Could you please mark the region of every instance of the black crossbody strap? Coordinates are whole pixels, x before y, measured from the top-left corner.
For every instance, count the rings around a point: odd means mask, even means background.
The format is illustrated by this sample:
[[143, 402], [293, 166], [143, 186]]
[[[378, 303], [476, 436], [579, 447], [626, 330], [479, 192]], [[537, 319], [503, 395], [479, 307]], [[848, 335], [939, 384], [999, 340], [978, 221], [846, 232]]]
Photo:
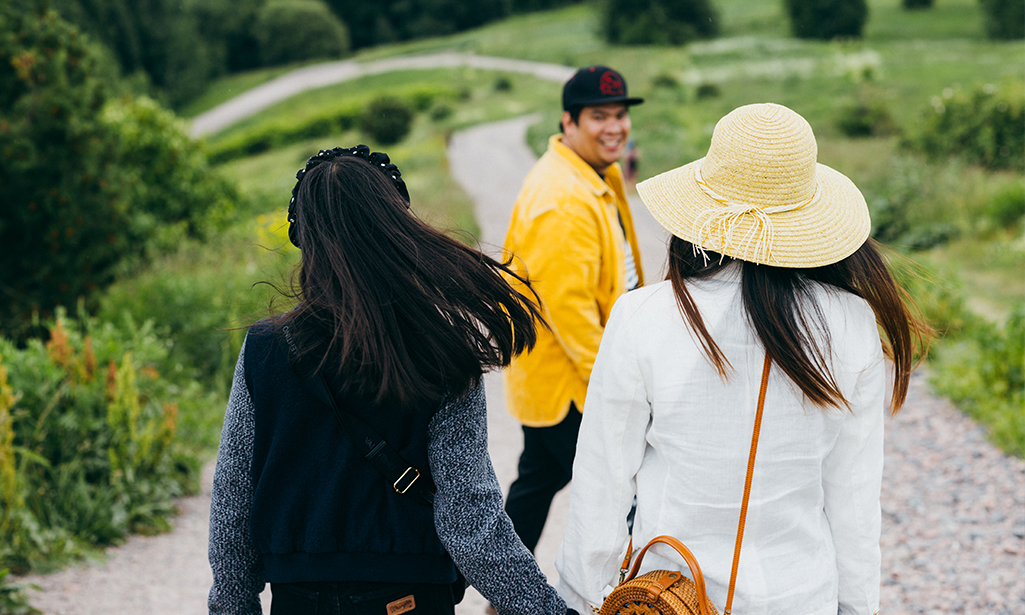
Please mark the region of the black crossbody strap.
[[325, 381], [323, 373], [314, 374], [314, 370], [304, 368], [298, 365], [297, 353], [287, 325], [283, 329], [289, 350], [290, 363], [294, 373], [307, 390], [323, 403], [330, 406], [357, 449], [384, 477], [397, 493], [409, 496], [419, 503], [428, 506], [433, 506], [435, 492], [433, 486], [427, 477], [422, 477], [418, 469], [410, 464], [369, 425], [358, 417], [339, 408]]

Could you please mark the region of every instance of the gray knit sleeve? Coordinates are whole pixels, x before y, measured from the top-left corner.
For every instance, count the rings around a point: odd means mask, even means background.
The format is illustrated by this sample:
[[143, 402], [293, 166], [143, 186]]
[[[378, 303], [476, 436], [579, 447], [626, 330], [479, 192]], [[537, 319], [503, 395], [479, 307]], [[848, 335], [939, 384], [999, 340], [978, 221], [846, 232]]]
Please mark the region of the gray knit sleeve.
[[259, 595], [265, 585], [262, 561], [252, 544], [249, 529], [249, 518], [253, 495], [251, 467], [255, 429], [254, 406], [244, 379], [244, 363], [245, 343], [236, 366], [220, 441], [213, 484], [210, 519], [208, 556], [214, 580], [208, 599], [208, 606], [210, 615], [263, 615]]
[[433, 418], [429, 426], [429, 463], [437, 489], [434, 505], [435, 524], [439, 537], [463, 575], [496, 609], [500, 615], [564, 615], [567, 606], [547, 582], [537, 563], [515, 533], [511, 522], [504, 510], [501, 490], [493, 469], [487, 446], [487, 421], [484, 388], [482, 382], [463, 399], [446, 404]]

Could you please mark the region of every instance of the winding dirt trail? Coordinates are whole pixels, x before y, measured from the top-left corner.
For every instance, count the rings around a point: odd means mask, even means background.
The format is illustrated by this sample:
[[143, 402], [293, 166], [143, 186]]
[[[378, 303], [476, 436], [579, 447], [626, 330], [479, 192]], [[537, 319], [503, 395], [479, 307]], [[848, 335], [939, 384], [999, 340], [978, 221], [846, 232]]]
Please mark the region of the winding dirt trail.
[[[1008, 457], [985, 441], [982, 430], [947, 402], [929, 395], [921, 374], [915, 376], [905, 411], [887, 423], [886, 464], [883, 488], [883, 614], [962, 614], [1025, 615], [1025, 461]], [[181, 512], [171, 533], [153, 537], [134, 537], [119, 548], [108, 550], [105, 563], [76, 566], [59, 573], [22, 579], [43, 588], [31, 594], [33, 603], [48, 615], [190, 615], [203, 613], [211, 578], [206, 559], [207, 521], [211, 467], [206, 468], [201, 495], [178, 501]], [[534, 156], [525, 144], [525, 130], [536, 119], [530, 116], [476, 127], [453, 135], [449, 151], [450, 170], [475, 202], [485, 250], [498, 250], [512, 203]], [[280, 91], [297, 75], [290, 74], [264, 86], [262, 95], [247, 93], [193, 121], [193, 134], [215, 130], [295, 93], [294, 89], [325, 86], [325, 75], [310, 67], [299, 84]], [[519, 425], [506, 413], [500, 378], [493, 374], [487, 378], [491, 451], [500, 482], [506, 489], [513, 478], [522, 440]], [[650, 280], [658, 279], [665, 252], [665, 234], [644, 208], [633, 206], [642, 248], [643, 264]], [[569, 489], [559, 495], [536, 553], [544, 571], [555, 579], [554, 558], [565, 520]], [[480, 60], [458, 53], [381, 61], [373, 71], [430, 68]], [[491, 58], [488, 68], [523, 71], [560, 81], [566, 78], [566, 67]], [[325, 72], [351, 79], [369, 69], [343, 62], [320, 66]], [[485, 602], [472, 590], [457, 610], [458, 615], [481, 615]]]

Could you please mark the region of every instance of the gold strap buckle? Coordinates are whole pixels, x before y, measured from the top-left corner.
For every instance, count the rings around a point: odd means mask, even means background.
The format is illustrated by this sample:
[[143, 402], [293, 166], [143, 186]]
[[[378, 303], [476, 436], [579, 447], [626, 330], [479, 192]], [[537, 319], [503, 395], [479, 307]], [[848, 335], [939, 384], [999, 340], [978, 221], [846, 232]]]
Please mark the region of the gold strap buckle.
[[[404, 473], [393, 483], [393, 487], [398, 494], [405, 494], [420, 477], [419, 471], [413, 467], [408, 467]], [[415, 474], [405, 486], [400, 487], [400, 484], [410, 472], [414, 472]]]

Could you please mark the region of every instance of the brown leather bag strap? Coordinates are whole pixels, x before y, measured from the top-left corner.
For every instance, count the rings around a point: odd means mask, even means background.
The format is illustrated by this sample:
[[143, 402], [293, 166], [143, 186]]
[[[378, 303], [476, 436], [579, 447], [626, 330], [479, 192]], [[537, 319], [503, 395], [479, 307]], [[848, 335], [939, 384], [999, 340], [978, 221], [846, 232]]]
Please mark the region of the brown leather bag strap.
[[740, 516], [737, 534], [730, 581], [724, 615], [732, 615], [732, 605], [739, 563], [742, 542], [749, 499], [761, 422], [771, 363], [771, 358], [766, 351], [764, 363], [755, 421], [752, 438]]
[[632, 580], [638, 572], [645, 553], [653, 545], [657, 543], [664, 543], [674, 548], [684, 560], [690, 569], [697, 593], [700, 615], [709, 615], [708, 602], [703, 575], [696, 559], [692, 553], [684, 544], [674, 537], [663, 535], [652, 539], [638, 554], [634, 564], [626, 580]]

